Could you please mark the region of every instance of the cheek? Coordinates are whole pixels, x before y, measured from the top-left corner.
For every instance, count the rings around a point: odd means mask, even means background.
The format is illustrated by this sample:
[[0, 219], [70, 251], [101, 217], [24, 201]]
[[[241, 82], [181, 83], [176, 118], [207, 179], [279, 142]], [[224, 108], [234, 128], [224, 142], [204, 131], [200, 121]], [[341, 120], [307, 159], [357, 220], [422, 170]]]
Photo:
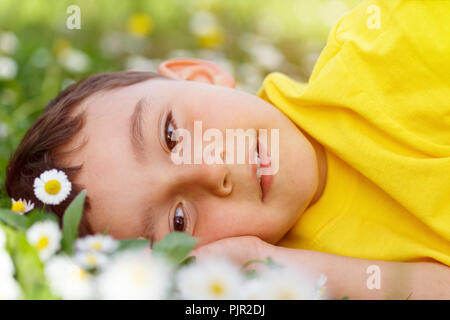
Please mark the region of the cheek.
[[255, 218], [250, 212], [255, 212], [255, 208], [248, 206], [234, 204], [230, 199], [224, 199], [218, 202], [216, 201], [211, 201], [208, 203], [203, 203], [198, 206], [198, 215], [196, 225], [194, 232], [194, 236], [198, 238], [200, 243], [204, 244], [221, 239], [246, 235], [255, 235], [259, 234], [259, 230], [258, 230], [262, 223], [255, 222]]
[[231, 212], [225, 212], [224, 207], [219, 207], [216, 205], [207, 206], [198, 206], [198, 212], [196, 224], [194, 232], [194, 236], [199, 238], [201, 243], [208, 243], [223, 238], [230, 237], [233, 233], [236, 217], [229, 213]]
[[91, 229], [94, 234], [108, 232], [108, 234], [118, 239], [136, 238], [141, 236], [141, 228], [142, 224], [138, 217], [125, 215], [123, 214], [124, 210], [119, 211], [109, 210], [97, 210], [94, 206], [91, 211], [89, 211], [86, 218]]

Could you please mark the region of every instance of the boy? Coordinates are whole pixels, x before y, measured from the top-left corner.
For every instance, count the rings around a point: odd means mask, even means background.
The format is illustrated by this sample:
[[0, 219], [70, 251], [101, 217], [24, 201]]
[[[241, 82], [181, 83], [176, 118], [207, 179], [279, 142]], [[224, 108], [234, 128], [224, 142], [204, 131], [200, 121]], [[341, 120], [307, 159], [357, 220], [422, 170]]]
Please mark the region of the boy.
[[[298, 83], [280, 74], [269, 74], [257, 97], [235, 90], [232, 77], [212, 63], [190, 59], [167, 61], [158, 68], [159, 74], [129, 72], [94, 76], [65, 90], [53, 101], [24, 138], [8, 166], [7, 190], [10, 197], [34, 199], [31, 182], [44, 170], [55, 168], [64, 170], [75, 185], [71, 196], [59, 206], [49, 208], [59, 215], [80, 189], [86, 189], [90, 198], [83, 219], [83, 233], [96, 233], [106, 231], [118, 238], [143, 237], [157, 241], [170, 231], [186, 231], [200, 239], [195, 255], [220, 252], [238, 261], [269, 256], [280, 262], [294, 264], [328, 276], [328, 286], [331, 297], [372, 298], [450, 298], [450, 122], [449, 117], [450, 75], [450, 28], [446, 22], [450, 11], [450, 4], [445, 1], [366, 1], [340, 20], [335, 27], [307, 85]], [[201, 121], [203, 127], [225, 133], [228, 128], [279, 130], [278, 151], [279, 171], [271, 176], [257, 176], [256, 165], [240, 164], [175, 164], [171, 157], [178, 144], [177, 128], [194, 132], [194, 121]], [[367, 270], [380, 270], [381, 283], [373, 291], [367, 281]], [[257, 157], [272, 157], [270, 145], [258, 144]], [[225, 148], [221, 158], [233, 151]]]

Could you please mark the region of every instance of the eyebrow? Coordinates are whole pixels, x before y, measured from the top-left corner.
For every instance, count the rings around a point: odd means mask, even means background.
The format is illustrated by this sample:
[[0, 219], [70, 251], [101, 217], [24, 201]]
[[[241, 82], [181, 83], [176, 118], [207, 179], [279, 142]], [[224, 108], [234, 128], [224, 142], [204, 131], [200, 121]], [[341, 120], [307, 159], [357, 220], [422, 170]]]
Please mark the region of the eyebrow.
[[145, 138], [143, 134], [144, 120], [143, 114], [145, 110], [146, 102], [145, 98], [141, 98], [137, 103], [135, 107], [134, 111], [130, 118], [130, 138], [131, 144], [133, 151], [133, 153], [137, 161], [142, 163], [146, 159], [145, 146]]
[[[146, 109], [147, 103], [145, 97], [139, 100], [136, 104], [133, 113], [130, 118], [130, 139], [134, 155], [137, 161], [141, 163], [146, 160], [145, 143], [145, 137], [143, 133], [144, 121], [143, 115]], [[150, 235], [151, 246], [153, 245], [155, 226], [155, 221], [153, 216], [154, 212], [152, 206], [146, 208], [144, 212], [144, 221], [145, 229], [144, 234], [146, 237]]]

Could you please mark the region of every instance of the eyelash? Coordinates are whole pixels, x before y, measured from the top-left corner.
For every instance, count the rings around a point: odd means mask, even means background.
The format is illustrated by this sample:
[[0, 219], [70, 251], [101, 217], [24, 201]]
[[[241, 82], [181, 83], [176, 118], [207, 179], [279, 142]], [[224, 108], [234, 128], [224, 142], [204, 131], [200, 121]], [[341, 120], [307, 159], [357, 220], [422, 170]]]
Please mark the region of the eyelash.
[[[186, 232], [190, 226], [189, 216], [186, 212], [185, 208], [181, 202], [175, 208], [173, 215], [169, 215], [170, 219], [169, 223], [171, 231]], [[165, 120], [164, 129], [164, 136], [165, 144], [167, 148], [171, 153], [179, 142], [178, 139], [173, 140], [172, 135], [177, 128], [178, 128], [175, 121], [172, 111], [169, 111]], [[175, 230], [175, 220], [178, 218], [182, 218], [182, 220], [178, 222], [184, 224], [182, 230]], [[173, 130], [171, 134], [168, 131], [170, 124]], [[180, 209], [182, 216], [178, 215]]]
[[177, 128], [177, 126], [174, 118], [173, 117], [172, 111], [170, 111], [167, 116], [165, 121], [164, 130], [164, 138], [166, 146], [171, 153], [178, 143], [178, 140], [173, 140], [171, 135], [168, 132], [169, 126], [171, 125], [173, 129], [172, 134], [175, 134], [173, 133]]

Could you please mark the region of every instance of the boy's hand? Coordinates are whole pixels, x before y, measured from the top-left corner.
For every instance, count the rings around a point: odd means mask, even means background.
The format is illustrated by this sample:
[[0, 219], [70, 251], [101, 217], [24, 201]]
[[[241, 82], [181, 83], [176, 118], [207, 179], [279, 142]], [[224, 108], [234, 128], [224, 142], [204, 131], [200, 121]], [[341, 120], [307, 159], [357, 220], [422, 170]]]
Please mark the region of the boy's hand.
[[[352, 299], [450, 299], [450, 268], [442, 264], [431, 262], [397, 262], [377, 260], [361, 259], [313, 251], [280, 247], [265, 242], [257, 237], [249, 236], [241, 236], [223, 239], [201, 246], [190, 253], [200, 261], [210, 255], [222, 256], [231, 260], [240, 265], [254, 259], [263, 259], [270, 257], [277, 263], [300, 268], [308, 272], [317, 279], [322, 274], [328, 276], [326, 297], [339, 299], [347, 295]], [[367, 268], [372, 265], [379, 267], [380, 289], [370, 290], [367, 286], [368, 278], [373, 275], [367, 273]], [[263, 264], [252, 264], [252, 268], [258, 272], [265, 268]]]
[[240, 265], [252, 259], [264, 259], [274, 253], [272, 245], [254, 236], [241, 236], [229, 238], [221, 239], [202, 246], [192, 251], [190, 255], [195, 256], [198, 261], [208, 256], [213, 255], [224, 257], [229, 259]]

